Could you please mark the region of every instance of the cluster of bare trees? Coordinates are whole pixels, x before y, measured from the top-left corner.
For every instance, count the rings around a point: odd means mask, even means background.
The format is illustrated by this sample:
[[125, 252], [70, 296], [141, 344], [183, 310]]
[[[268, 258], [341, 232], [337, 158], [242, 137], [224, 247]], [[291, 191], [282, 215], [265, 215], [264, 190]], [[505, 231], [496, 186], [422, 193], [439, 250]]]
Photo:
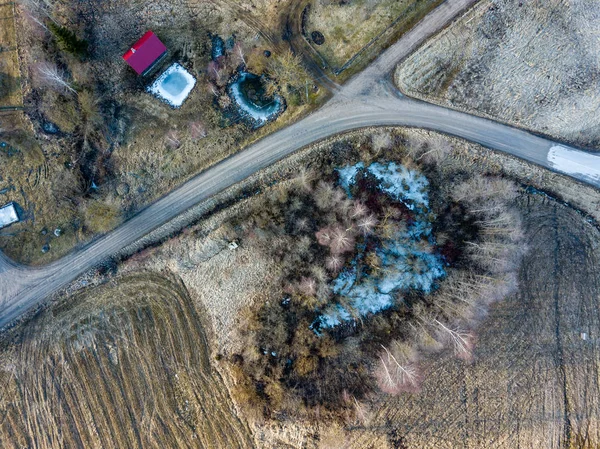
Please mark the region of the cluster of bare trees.
[[300, 92], [306, 92], [309, 83], [312, 83], [312, 80], [305, 68], [300, 57], [290, 51], [276, 55], [267, 63], [267, 71], [271, 79], [268, 85], [267, 93], [272, 94], [281, 89], [287, 96]]
[[[361, 265], [363, 283], [386, 267], [378, 248], [387, 240], [405, 232], [413, 215], [404, 205], [380, 194], [368, 173], [357, 173], [349, 194], [327, 177], [317, 181], [313, 173], [302, 170], [294, 180], [272, 189], [251, 216], [252, 235], [265, 240], [265, 248], [283, 269], [281, 299], [266, 304], [249, 320], [248, 352], [241, 355], [240, 372], [251, 376], [244, 381], [247, 395], [258, 385], [263, 394], [252, 393], [253, 401], [268, 409], [297, 403], [299, 396], [304, 402], [303, 411], [318, 409], [323, 405], [344, 415], [351, 412], [354, 418], [368, 413], [362, 401], [376, 390], [391, 394], [419, 391], [424, 376], [422, 359], [431, 351], [448, 350], [463, 361], [472, 358], [476, 340], [476, 326], [485, 315], [490, 303], [501, 299], [515, 290], [519, 263], [525, 247], [520, 217], [513, 204], [518, 194], [517, 187], [507, 179], [457, 171], [448, 159], [453, 147], [448, 138], [433, 137], [412, 142], [406, 163], [423, 170], [436, 190], [430, 192], [431, 220], [438, 220], [444, 227], [435, 231], [436, 247], [429, 241], [421, 241], [423, 252], [452, 250], [452, 259], [447, 259], [446, 275], [424, 299], [420, 292], [403, 291], [397, 301], [398, 307], [381, 314], [361, 316], [315, 332], [316, 312], [326, 306], [352, 310], [347, 298], [334, 297], [332, 285], [339, 281], [344, 267]], [[371, 141], [376, 154], [398, 141], [385, 131], [378, 131]], [[407, 260], [408, 272], [421, 273], [416, 258]]]
[[[410, 323], [413, 337], [413, 348], [443, 349], [450, 348], [457, 357], [468, 360], [472, 357], [475, 339], [475, 327], [484, 316], [490, 303], [502, 299], [517, 289], [517, 271], [522, 257], [526, 249], [520, 217], [512, 205], [518, 193], [515, 183], [502, 178], [477, 175], [455, 186], [450, 191], [451, 198], [463, 207], [467, 216], [477, 228], [476, 238], [464, 242], [464, 263], [466, 267], [448, 269], [448, 275], [431, 301], [431, 307], [419, 306], [415, 308], [416, 320]], [[402, 343], [393, 340], [389, 348], [385, 347], [379, 352], [379, 361], [374, 372], [380, 389], [387, 393], [396, 394], [418, 388], [419, 376], [410, 377], [410, 373], [419, 373], [414, 358], [406, 358], [395, 348], [402, 347]]]

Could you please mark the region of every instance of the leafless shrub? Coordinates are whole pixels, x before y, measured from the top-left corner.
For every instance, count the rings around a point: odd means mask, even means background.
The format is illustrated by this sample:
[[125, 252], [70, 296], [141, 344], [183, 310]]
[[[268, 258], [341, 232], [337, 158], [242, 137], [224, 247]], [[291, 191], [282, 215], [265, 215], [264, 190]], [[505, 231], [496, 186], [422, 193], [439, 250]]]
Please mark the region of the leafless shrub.
[[383, 349], [379, 355], [379, 362], [374, 374], [378, 385], [381, 390], [388, 394], [396, 395], [402, 392], [411, 392], [418, 391], [420, 387], [420, 376], [416, 364], [398, 351], [391, 352], [386, 346], [380, 345]]
[[77, 92], [67, 80], [66, 74], [54, 64], [49, 62], [41, 62], [36, 67], [39, 80], [44, 84], [48, 85], [48, 86], [60, 91], [66, 91], [73, 94], [77, 94]]
[[175, 130], [169, 130], [165, 136], [165, 141], [166, 145], [172, 149], [176, 149], [180, 147], [181, 143], [181, 142], [178, 136], [178, 132]]

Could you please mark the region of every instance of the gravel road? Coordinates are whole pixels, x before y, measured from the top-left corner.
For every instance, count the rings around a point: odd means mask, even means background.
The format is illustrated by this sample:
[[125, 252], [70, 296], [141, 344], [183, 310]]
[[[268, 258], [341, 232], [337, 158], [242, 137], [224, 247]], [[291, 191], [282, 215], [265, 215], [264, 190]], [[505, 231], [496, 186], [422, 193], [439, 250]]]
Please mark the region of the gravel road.
[[[389, 81], [389, 74], [393, 68], [425, 39], [441, 29], [453, 18], [477, 0], [447, 0], [385, 52], [371, 65], [334, 93], [333, 97], [321, 108], [302, 120], [265, 138], [203, 172], [143, 210], [119, 227], [88, 245], [47, 266], [36, 268], [17, 266], [0, 255], [0, 327], [6, 326], [79, 276], [184, 211], [299, 149], [336, 134], [357, 128], [380, 125], [399, 125], [425, 128], [461, 137], [493, 149], [502, 151], [551, 169], [553, 165], [548, 162], [548, 153], [557, 143], [499, 123], [403, 97]], [[570, 173], [581, 181], [600, 187], [600, 178], [583, 177]]]

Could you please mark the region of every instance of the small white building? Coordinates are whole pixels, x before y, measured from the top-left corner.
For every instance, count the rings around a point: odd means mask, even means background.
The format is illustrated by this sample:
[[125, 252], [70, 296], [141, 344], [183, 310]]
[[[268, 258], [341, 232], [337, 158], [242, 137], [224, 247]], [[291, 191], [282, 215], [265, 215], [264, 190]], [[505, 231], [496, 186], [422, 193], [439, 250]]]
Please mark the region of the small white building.
[[11, 202], [1, 207], [0, 208], [0, 229], [9, 226], [9, 225], [19, 221], [18, 213], [13, 202]]

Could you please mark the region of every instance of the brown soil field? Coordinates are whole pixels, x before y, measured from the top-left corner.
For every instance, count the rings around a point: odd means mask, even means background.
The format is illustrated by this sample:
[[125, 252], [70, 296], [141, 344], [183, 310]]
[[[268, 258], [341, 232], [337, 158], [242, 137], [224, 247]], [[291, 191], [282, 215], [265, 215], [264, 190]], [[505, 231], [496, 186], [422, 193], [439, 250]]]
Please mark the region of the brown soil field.
[[484, 0], [445, 30], [430, 40], [397, 67], [396, 83], [407, 95], [489, 117], [551, 136], [582, 147], [597, 148], [600, 144], [600, 119], [597, 113], [600, 103], [600, 54], [598, 50], [596, 30], [600, 27], [600, 3], [593, 0], [570, 2], [560, 0], [544, 1]]
[[219, 375], [212, 367], [202, 321], [181, 281], [169, 274], [145, 272], [125, 277], [82, 293], [68, 302], [40, 316], [5, 339], [0, 354], [0, 445], [4, 448], [36, 447], [41, 448], [128, 448], [143, 447], [243, 448], [252, 447], [247, 427], [236, 415], [226, 389]]

